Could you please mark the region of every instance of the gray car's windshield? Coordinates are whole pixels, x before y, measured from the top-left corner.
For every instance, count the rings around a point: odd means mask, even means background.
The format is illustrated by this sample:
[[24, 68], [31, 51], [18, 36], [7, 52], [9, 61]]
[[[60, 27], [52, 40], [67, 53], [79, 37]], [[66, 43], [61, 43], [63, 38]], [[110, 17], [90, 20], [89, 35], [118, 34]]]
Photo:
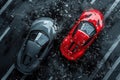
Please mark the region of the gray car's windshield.
[[30, 33], [29, 39], [35, 42], [41, 46], [42, 46], [46, 45], [49, 41], [49, 39], [45, 34], [40, 32], [41, 31], [34, 31]]

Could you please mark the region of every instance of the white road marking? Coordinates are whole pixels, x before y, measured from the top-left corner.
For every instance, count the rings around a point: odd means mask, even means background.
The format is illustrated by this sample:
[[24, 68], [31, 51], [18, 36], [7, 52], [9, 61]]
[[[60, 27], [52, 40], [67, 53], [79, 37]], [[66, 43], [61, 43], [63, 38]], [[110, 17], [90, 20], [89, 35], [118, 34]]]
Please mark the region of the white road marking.
[[111, 13], [115, 8], [120, 1], [120, 0], [115, 0], [115, 1], [106, 13], [105, 12], [104, 18], [106, 19]]
[[0, 9], [0, 16], [10, 4], [13, 0], [8, 0], [4, 6]]
[[[107, 60], [111, 54], [117, 46], [120, 41], [120, 35], [119, 35], [113, 44], [107, 52], [103, 58], [98, 65], [99, 70]], [[115, 0], [115, 1], [109, 9], [105, 14], [105, 19], [108, 17], [115, 8], [120, 1], [120, 0]]]
[[10, 27], [7, 27], [3, 34], [0, 36], [0, 43], [2, 40], [8, 32], [10, 29]]
[[15, 68], [15, 67], [14, 63], [9, 69], [5, 75], [0, 79], [2, 80], [7, 80], [8, 77]]
[[[120, 41], [120, 34], [115, 41], [109, 49], [103, 58], [97, 66], [98, 66], [95, 70], [93, 74], [89, 77], [89, 80], [93, 80], [93, 79], [102, 67], [109, 57], [114, 50], [117, 46]], [[111, 7], [108, 9], [104, 16], [105, 16], [105, 19], [108, 17], [115, 8], [120, 1], [120, 0], [115, 0]]]
[[97, 0], [91, 0], [91, 2], [89, 3], [93, 4], [95, 4], [93, 3]]
[[108, 80], [108, 79], [113, 72], [120, 63], [120, 56], [115, 62], [112, 67], [106, 74], [103, 79], [104, 80]]
[[[97, 72], [93, 73], [93, 76], [90, 76], [92, 79], [94, 75], [95, 76], [97, 73], [102, 67], [109, 57], [114, 50], [117, 46], [120, 41], [120, 34], [115, 41], [109, 49], [103, 58], [97, 66], [98, 66], [98, 69], [94, 70]], [[105, 15], [105, 19], [108, 17], [115, 8], [120, 1], [120, 0], [115, 0], [115, 1], [109, 9], [105, 14], [104, 17]]]
[[97, 66], [98, 66], [95, 70], [95, 71], [89, 78], [89, 80], [93, 80], [93, 79], [98, 72], [102, 67], [109, 57], [114, 50], [117, 46], [120, 41], [120, 34], [115, 41], [109, 49], [103, 58]]
[[120, 73], [119, 73], [116, 78], [116, 80], [119, 80], [120, 78]]
[[120, 34], [115, 41], [109, 49], [103, 58], [100, 62], [100, 64], [98, 66], [99, 70], [107, 60], [111, 54], [117, 46], [120, 41]]
[[[92, 79], [97, 73], [103, 65], [107, 60], [111, 54], [117, 46], [120, 41], [120, 34], [118, 37], [108, 51], [100, 62], [97, 66], [99, 67], [97, 68], [96, 68], [94, 73], [92, 73], [94, 74], [90, 76], [90, 79], [92, 80]], [[109, 9], [105, 14], [105, 19], [108, 17], [115, 8], [120, 1], [120, 0], [115, 0], [115, 1]], [[95, 1], [93, 0], [91, 3], [93, 3]]]

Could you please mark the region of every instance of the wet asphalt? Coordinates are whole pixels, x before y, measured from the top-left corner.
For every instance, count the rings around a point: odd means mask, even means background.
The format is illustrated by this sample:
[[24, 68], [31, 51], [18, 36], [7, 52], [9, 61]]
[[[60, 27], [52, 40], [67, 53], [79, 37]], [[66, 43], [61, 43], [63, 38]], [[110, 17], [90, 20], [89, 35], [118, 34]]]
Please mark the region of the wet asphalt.
[[[40, 17], [49, 17], [53, 18], [57, 22], [60, 29], [56, 38], [54, 42], [55, 42], [53, 47], [49, 53], [49, 55], [46, 60], [45, 59], [41, 65], [40, 63], [40, 68], [31, 75], [26, 77], [26, 79], [33, 80], [88, 80], [89, 77], [94, 73], [97, 66], [101, 60], [115, 41], [120, 34], [120, 2], [117, 6], [107, 18], [105, 21], [105, 27], [97, 39], [86, 52], [84, 56], [80, 59], [75, 62], [71, 62], [64, 58], [61, 54], [59, 50], [60, 43], [67, 34], [71, 28], [72, 24], [74, 24], [75, 21], [80, 15], [84, 9], [92, 7], [98, 9], [104, 14], [106, 13], [115, 0], [111, 0], [107, 1], [103, 0], [96, 0], [94, 4], [92, 5], [89, 4], [90, 0], [89, 0], [87, 5], [85, 1], [77, 0], [71, 0], [73, 1], [67, 0], [17, 0], [12, 3], [11, 7], [8, 8], [0, 17], [0, 25], [1, 34], [7, 26], [10, 26], [10, 30], [3, 40], [0, 43], [0, 60], [1, 66], [0, 64], [0, 69], [1, 77], [14, 62], [15, 64], [16, 56], [28, 32], [31, 25], [34, 20]], [[120, 43], [119, 43], [106, 62], [94, 77], [93, 80], [102, 80], [102, 79], [120, 55]], [[21, 78], [22, 74], [15, 70], [9, 77], [9, 80], [13, 80], [17, 79], [19, 80]], [[116, 73], [120, 73], [120, 65], [118, 65], [118, 66], [112, 74], [110, 78], [108, 79], [114, 80], [118, 74]]]

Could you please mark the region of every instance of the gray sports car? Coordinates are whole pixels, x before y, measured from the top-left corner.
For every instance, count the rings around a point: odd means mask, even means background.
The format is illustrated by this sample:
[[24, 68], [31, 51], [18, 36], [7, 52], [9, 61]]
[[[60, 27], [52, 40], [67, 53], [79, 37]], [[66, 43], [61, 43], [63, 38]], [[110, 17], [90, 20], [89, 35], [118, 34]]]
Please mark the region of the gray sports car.
[[19, 52], [17, 56], [17, 60], [16, 65], [17, 69], [24, 74], [29, 74], [36, 70], [39, 66], [42, 60], [49, 54], [49, 50], [50, 50], [53, 44], [53, 41], [56, 35], [56, 24], [54, 20], [50, 18], [46, 18], [45, 17], [41, 18], [37, 20], [34, 22], [33, 23], [30, 29], [30, 31], [25, 41], [24, 42], [22, 47]]

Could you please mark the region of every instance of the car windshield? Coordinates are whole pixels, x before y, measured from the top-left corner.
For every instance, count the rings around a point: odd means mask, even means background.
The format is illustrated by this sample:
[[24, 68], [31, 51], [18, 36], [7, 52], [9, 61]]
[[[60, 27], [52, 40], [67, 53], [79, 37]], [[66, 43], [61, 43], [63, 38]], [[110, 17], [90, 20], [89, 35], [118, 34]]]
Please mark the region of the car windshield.
[[45, 46], [46, 43], [48, 43], [49, 39], [45, 34], [39, 32], [35, 39], [35, 43], [36, 42], [41, 46]]
[[42, 33], [39, 31], [34, 31], [32, 32], [31, 33], [29, 37], [29, 39], [35, 42], [40, 46], [41, 46], [40, 52], [44, 52], [44, 51], [48, 45], [49, 41], [48, 35], [47, 37], [44, 33]]
[[49, 41], [49, 38], [44, 34], [38, 31], [34, 31], [30, 33], [29, 39], [33, 41], [34, 41], [41, 46], [45, 46]]
[[84, 23], [78, 25], [78, 29], [79, 29], [84, 32], [88, 35], [91, 36], [95, 34], [95, 30], [94, 26], [93, 26], [89, 23], [88, 22], [84, 22]]

